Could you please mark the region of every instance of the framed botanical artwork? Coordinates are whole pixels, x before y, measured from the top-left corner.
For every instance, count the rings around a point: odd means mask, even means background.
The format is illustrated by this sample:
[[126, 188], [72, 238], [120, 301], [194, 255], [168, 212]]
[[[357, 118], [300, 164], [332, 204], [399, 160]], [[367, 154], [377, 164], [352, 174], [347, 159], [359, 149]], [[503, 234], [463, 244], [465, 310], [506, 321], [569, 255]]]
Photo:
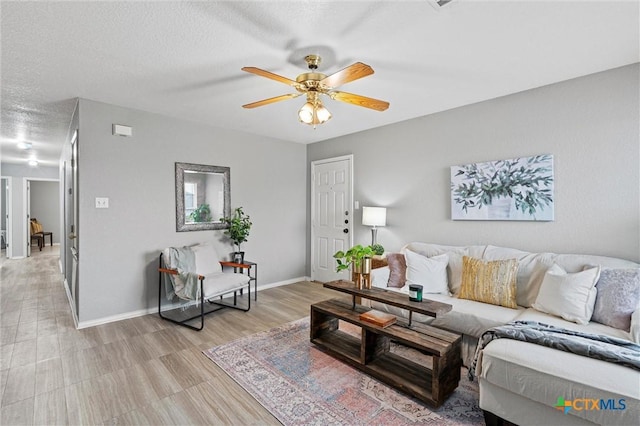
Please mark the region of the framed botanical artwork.
[[469, 164], [451, 167], [451, 208], [452, 220], [504, 220], [527, 221], [554, 221], [554, 189], [553, 156], [546, 154], [536, 156]]

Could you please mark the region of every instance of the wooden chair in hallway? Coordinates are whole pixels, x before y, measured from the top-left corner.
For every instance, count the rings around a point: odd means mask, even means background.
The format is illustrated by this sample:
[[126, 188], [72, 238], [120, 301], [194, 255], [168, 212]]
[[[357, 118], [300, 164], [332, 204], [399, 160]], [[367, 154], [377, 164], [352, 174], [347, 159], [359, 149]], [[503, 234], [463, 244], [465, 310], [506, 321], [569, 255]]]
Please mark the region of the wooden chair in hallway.
[[50, 245], [53, 246], [53, 241], [52, 232], [47, 231], [43, 231], [42, 224], [38, 222], [36, 218], [30, 218], [31, 236], [31, 243], [36, 238], [38, 242], [38, 246], [41, 251], [45, 244], [45, 240], [48, 235], [50, 239]]

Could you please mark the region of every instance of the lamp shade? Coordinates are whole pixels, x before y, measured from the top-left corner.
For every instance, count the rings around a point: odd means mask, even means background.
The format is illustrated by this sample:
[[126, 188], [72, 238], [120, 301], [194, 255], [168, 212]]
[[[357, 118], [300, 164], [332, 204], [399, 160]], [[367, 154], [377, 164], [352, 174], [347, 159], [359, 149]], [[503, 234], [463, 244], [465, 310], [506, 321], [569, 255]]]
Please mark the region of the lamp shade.
[[386, 226], [386, 208], [382, 207], [363, 207], [363, 211], [362, 224], [368, 226]]

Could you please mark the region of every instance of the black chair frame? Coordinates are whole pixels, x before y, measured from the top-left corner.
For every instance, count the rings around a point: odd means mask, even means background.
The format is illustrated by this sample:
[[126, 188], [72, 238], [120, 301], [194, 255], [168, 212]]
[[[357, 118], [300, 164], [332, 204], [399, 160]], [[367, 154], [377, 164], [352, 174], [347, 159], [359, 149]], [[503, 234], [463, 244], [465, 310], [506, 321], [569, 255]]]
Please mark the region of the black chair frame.
[[[162, 302], [163, 296], [162, 291], [163, 279], [163, 275], [177, 275], [178, 271], [164, 267], [163, 254], [161, 253], [159, 259], [159, 276], [158, 311], [160, 318], [171, 322], [200, 332], [204, 327], [204, 317], [209, 314], [213, 313], [225, 308], [230, 308], [246, 312], [251, 309], [251, 280], [247, 284], [247, 307], [242, 307], [237, 304], [237, 292], [243, 289], [232, 290], [214, 297], [219, 297], [218, 301], [212, 298], [208, 299], [204, 298], [204, 291], [203, 284], [205, 277], [201, 275], [198, 277], [200, 289], [199, 313], [186, 319], [178, 320], [162, 315]], [[231, 293], [233, 291], [233, 304], [224, 301], [223, 296]], [[187, 323], [194, 320], [200, 317], [200, 323], [199, 328]], [[213, 307], [205, 311], [205, 302]], [[221, 264], [221, 268], [225, 267]], [[165, 285], [169, 285], [165, 281]]]

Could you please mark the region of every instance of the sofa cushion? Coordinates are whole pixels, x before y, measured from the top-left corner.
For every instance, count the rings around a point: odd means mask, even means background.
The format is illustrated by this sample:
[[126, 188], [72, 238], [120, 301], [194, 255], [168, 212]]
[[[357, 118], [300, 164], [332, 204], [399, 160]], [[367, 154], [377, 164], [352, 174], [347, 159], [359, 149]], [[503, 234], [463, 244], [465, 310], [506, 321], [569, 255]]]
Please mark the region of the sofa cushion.
[[[462, 299], [443, 294], [428, 294], [422, 300], [433, 300], [452, 305], [451, 311], [436, 318], [414, 313], [412, 317], [414, 321], [427, 324], [444, 329], [478, 338], [489, 328], [505, 324], [517, 318], [525, 310], [521, 308], [514, 309]], [[408, 319], [408, 311], [397, 307], [374, 301], [370, 301], [370, 306], [375, 309], [390, 313]], [[395, 292], [409, 296], [408, 285], [400, 289], [389, 289]]]
[[417, 284], [423, 286], [423, 293], [432, 293], [449, 294], [447, 279], [447, 271], [448, 257], [446, 254], [430, 257], [426, 257], [409, 250], [405, 250], [406, 266], [406, 284]]
[[516, 279], [518, 263], [515, 259], [489, 261], [463, 256], [463, 267], [462, 284], [458, 297], [462, 299], [467, 299], [512, 308], [516, 308]]
[[195, 262], [196, 270], [195, 272], [201, 275], [206, 275], [221, 272], [221, 266], [219, 262], [219, 258], [214, 247], [209, 244], [205, 244], [201, 245], [196, 245], [191, 247], [191, 248], [195, 255]]
[[496, 398], [498, 405], [509, 404], [509, 412], [518, 412], [521, 408], [517, 401], [509, 400], [507, 396], [499, 395], [484, 395], [490, 388], [483, 386], [488, 382], [500, 389], [508, 390], [510, 395], [517, 395], [540, 404], [540, 410], [549, 409], [553, 412], [558, 412], [554, 408], [560, 396], [569, 400], [584, 398], [616, 402], [615, 406], [619, 407], [618, 401], [624, 398], [626, 409], [586, 409], [587, 405], [576, 405], [579, 409], [572, 409], [566, 414], [561, 412], [554, 420], [544, 417], [548, 414], [541, 410], [540, 418], [530, 411], [522, 414], [522, 420], [517, 424], [558, 424], [567, 425], [580, 424], [633, 425], [638, 424], [638, 410], [640, 406], [640, 374], [636, 371], [623, 366], [542, 346], [510, 339], [498, 339], [489, 343], [483, 351], [482, 361], [479, 373], [481, 408], [492, 409], [486, 405], [487, 398]]
[[390, 272], [389, 274], [389, 278], [387, 282], [387, 287], [391, 287], [400, 288], [404, 286], [406, 282], [406, 268], [407, 268], [404, 254], [400, 253], [391, 253], [386, 256], [387, 263]]
[[445, 314], [439, 316], [432, 321], [431, 325], [464, 334], [479, 338], [483, 332], [492, 327], [503, 325], [517, 318], [525, 309], [519, 308], [515, 309], [458, 298], [439, 294], [429, 295], [425, 298], [451, 304], [453, 309]]
[[603, 268], [596, 286], [597, 292], [596, 300], [593, 313], [592, 320], [616, 328], [627, 331], [630, 331], [631, 316], [636, 309], [640, 300], [640, 269], [619, 269]]
[[247, 275], [239, 273], [231, 273], [215, 272], [206, 275], [203, 284], [204, 299], [207, 299], [233, 291], [242, 288], [248, 284], [250, 277]]
[[600, 274], [600, 267], [594, 267], [577, 273], [567, 273], [560, 265], [554, 264], [545, 274], [536, 301], [532, 306], [536, 310], [561, 317], [568, 321], [584, 324], [588, 323], [592, 316], [597, 292], [595, 286]]

